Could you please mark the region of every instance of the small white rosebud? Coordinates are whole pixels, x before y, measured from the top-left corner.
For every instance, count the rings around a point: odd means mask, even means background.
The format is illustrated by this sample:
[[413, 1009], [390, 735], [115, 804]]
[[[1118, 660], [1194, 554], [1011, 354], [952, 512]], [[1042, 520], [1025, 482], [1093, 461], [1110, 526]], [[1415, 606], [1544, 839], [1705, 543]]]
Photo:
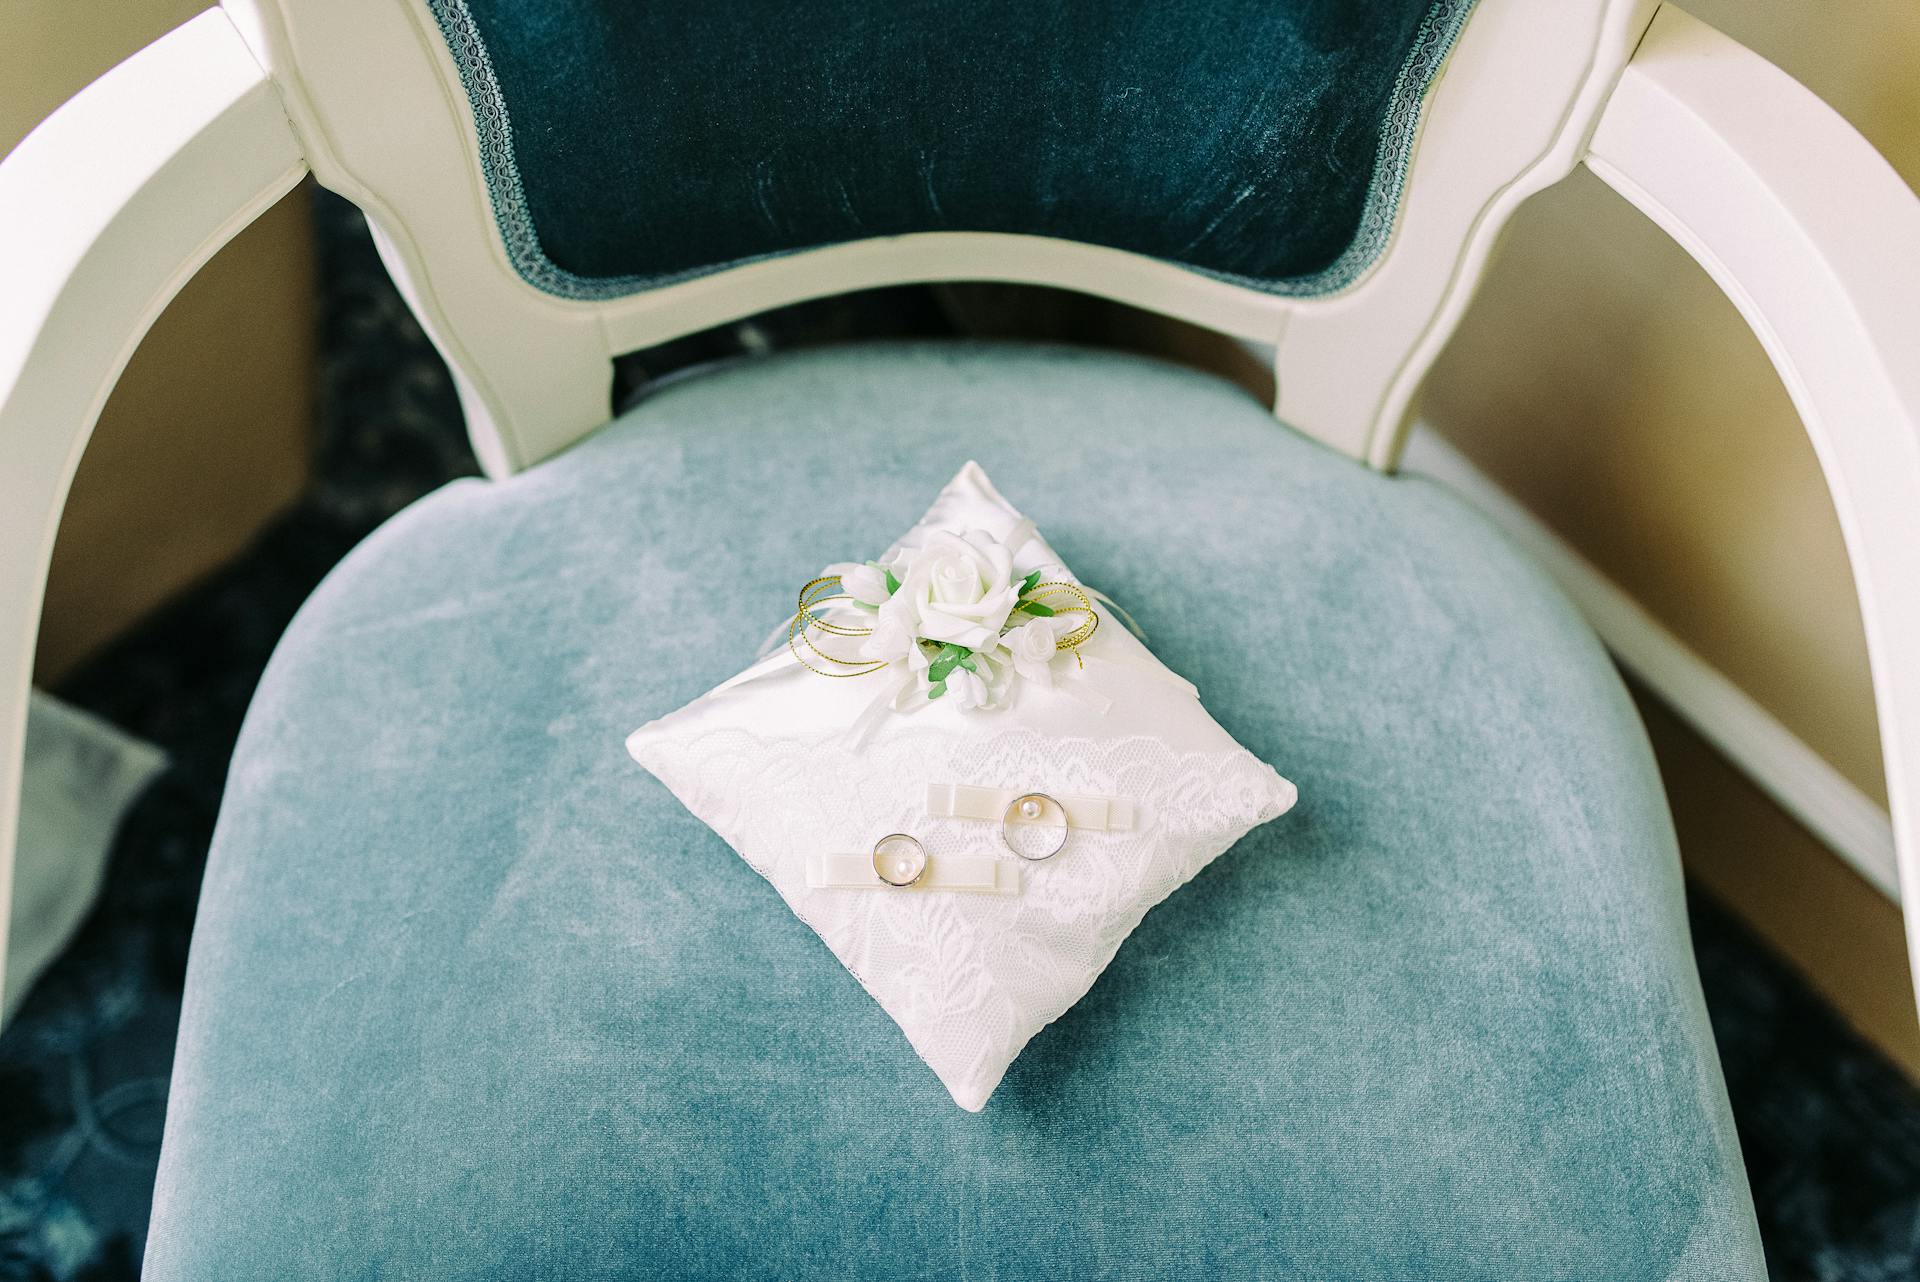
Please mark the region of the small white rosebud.
[[1007, 632], [1001, 639], [1009, 654], [1011, 663], [1020, 677], [1050, 687], [1052, 683], [1051, 662], [1058, 650], [1058, 617], [1038, 617]]
[[844, 563], [827, 567], [826, 574], [839, 577], [842, 590], [856, 601], [876, 607], [886, 602], [890, 596], [884, 569], [870, 564]]
[[956, 666], [946, 677], [948, 696], [955, 699], [962, 709], [969, 710], [987, 707], [991, 701], [991, 691], [987, 683], [978, 674]]

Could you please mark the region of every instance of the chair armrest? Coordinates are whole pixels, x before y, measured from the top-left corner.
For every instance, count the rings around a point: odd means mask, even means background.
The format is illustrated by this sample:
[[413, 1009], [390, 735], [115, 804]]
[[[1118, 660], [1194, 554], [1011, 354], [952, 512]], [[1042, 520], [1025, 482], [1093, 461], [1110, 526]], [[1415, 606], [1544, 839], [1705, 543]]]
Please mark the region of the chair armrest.
[[1704, 266], [1757, 333], [1800, 413], [1829, 485], [1847, 546], [1869, 647], [1912, 964], [1920, 974], [1920, 199], [1836, 112], [1771, 64], [1670, 4], [1659, 12], [1603, 113], [1586, 162], [1596, 174], [1666, 230]]
[[0, 163], [0, 432], [0, 983], [3, 987], [28, 692], [48, 563], [69, 485], [100, 410], [132, 351], [166, 303], [211, 255], [300, 180], [306, 171], [301, 149], [272, 84], [227, 16], [218, 9], [202, 14], [118, 66], [62, 107]]

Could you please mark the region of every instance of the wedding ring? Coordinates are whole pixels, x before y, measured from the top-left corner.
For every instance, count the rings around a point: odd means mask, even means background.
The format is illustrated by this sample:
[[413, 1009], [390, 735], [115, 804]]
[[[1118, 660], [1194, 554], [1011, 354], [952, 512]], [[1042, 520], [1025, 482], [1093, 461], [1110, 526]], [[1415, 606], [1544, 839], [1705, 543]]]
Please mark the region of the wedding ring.
[[921, 843], [909, 834], [893, 833], [880, 839], [873, 848], [872, 864], [875, 875], [886, 885], [896, 887], [910, 887], [924, 875], [928, 864], [928, 857]]
[[1047, 794], [1035, 792], [1015, 797], [1007, 807], [1002, 818], [1002, 839], [1007, 848], [1021, 858], [1036, 862], [1048, 859], [1059, 853], [1067, 843], [1069, 832], [1067, 812], [1060, 802]]

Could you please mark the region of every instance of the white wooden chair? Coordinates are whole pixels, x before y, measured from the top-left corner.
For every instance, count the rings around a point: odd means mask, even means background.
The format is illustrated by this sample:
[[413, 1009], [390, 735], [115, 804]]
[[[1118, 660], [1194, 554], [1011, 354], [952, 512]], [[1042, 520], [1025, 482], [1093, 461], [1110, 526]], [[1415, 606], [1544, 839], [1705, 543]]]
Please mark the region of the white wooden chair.
[[[30, 672], [44, 580], [66, 490], [109, 389], [155, 315], [211, 254], [309, 173], [365, 210], [388, 267], [454, 373], [478, 456], [495, 479], [533, 467], [607, 424], [613, 356], [791, 301], [880, 284], [942, 280], [1004, 280], [1065, 287], [1147, 308], [1276, 348], [1277, 418], [1370, 469], [1393, 470], [1421, 379], [1461, 315], [1503, 225], [1523, 200], [1584, 164], [1676, 238], [1716, 279], [1759, 335], [1806, 422], [1844, 528], [1870, 649], [1902, 884], [1920, 886], [1920, 202], [1842, 118], [1775, 68], [1673, 5], [1647, 0], [1481, 0], [1430, 90], [1390, 236], [1376, 260], [1351, 286], [1316, 296], [1262, 290], [1123, 250], [1033, 235], [941, 230], [856, 240], [773, 257], [611, 298], [563, 298], [527, 282], [500, 228], [459, 66], [424, 0], [229, 0], [128, 60], [57, 112], [0, 166], [0, 846], [0, 930], [4, 925]], [[1909, 942], [1920, 961], [1910, 897]]]

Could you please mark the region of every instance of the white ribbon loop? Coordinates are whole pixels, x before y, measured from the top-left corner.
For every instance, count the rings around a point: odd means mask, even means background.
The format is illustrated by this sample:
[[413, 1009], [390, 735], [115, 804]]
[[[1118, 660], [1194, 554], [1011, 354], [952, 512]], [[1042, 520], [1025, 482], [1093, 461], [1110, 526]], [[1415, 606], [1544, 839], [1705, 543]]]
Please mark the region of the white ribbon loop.
[[808, 857], [806, 868], [807, 886], [816, 889], [851, 889], [909, 893], [925, 890], [970, 892], [1003, 895], [1016, 895], [1020, 888], [1020, 869], [1013, 861], [987, 856], [944, 855], [929, 857], [925, 872], [911, 886], [897, 887], [881, 881], [875, 872], [873, 854], [835, 853]]
[[[1009, 817], [1007, 813], [1014, 801], [1032, 790], [998, 789], [947, 783], [929, 783], [927, 793], [927, 808], [930, 816], [999, 823], [1004, 819], [1022, 823], [1018, 816]], [[1082, 795], [1048, 794], [1058, 801], [1066, 813], [1069, 827], [1086, 831], [1132, 831], [1135, 821], [1135, 809], [1132, 802], [1123, 798]]]

